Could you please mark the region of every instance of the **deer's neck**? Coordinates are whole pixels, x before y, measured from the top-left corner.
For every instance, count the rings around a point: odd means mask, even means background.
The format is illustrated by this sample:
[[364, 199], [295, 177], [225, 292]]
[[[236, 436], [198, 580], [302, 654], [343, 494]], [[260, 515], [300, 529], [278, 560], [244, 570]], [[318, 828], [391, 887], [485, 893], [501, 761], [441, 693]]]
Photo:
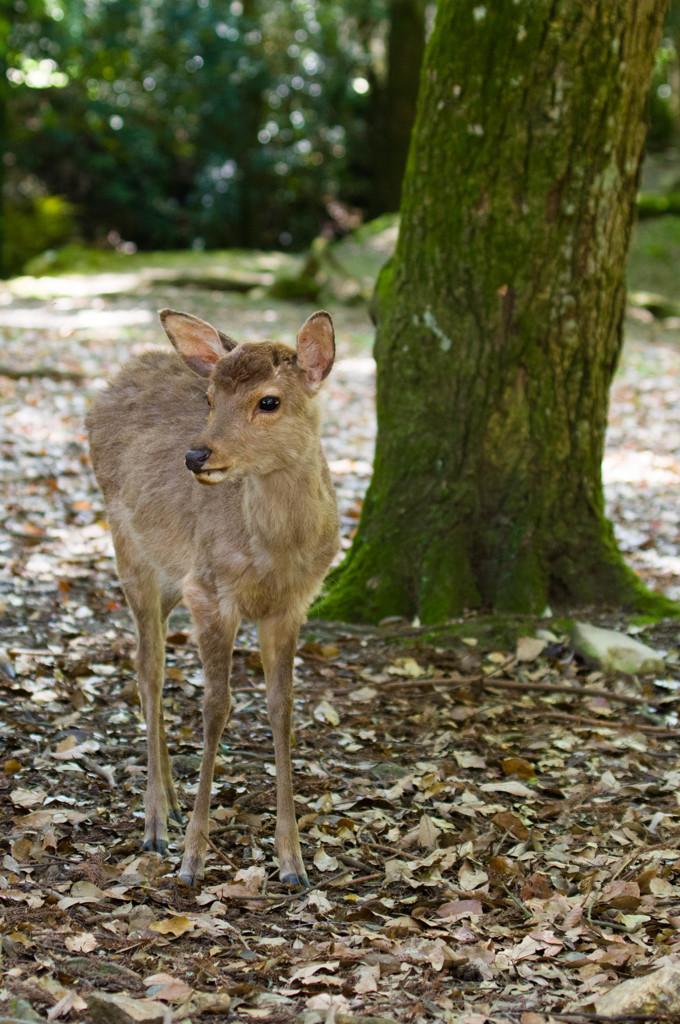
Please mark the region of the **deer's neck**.
[[322, 456], [320, 448], [287, 470], [276, 471], [261, 477], [255, 476], [249, 477], [244, 481], [243, 498], [243, 510], [246, 529], [253, 539], [267, 549], [300, 548], [314, 543], [320, 522], [324, 520], [324, 512], [330, 500], [327, 484], [324, 479]]

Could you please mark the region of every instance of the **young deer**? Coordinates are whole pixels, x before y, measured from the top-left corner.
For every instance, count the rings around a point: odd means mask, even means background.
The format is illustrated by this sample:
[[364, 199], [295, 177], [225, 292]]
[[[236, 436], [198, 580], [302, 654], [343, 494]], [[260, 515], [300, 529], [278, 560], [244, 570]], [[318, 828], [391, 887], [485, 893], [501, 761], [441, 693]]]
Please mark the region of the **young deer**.
[[215, 756], [231, 704], [229, 680], [233, 645], [242, 615], [254, 621], [258, 629], [275, 754], [277, 801], [276, 838], [280, 877], [283, 882], [307, 884], [294, 809], [290, 749], [294, 657], [298, 633], [338, 546], [337, 506], [328, 468], [320, 446], [320, 418], [316, 392], [333, 365], [335, 349], [332, 319], [323, 311], [313, 314], [298, 332], [297, 351], [284, 344], [267, 342], [239, 344], [195, 316], [166, 309], [160, 312], [161, 322], [177, 353], [150, 352], [133, 359], [94, 402], [88, 420], [92, 464], [105, 499], [120, 579], [136, 624], [138, 685], [147, 731], [148, 757], [144, 849], [165, 852], [168, 815], [181, 824], [180, 807], [172, 780], [161, 705], [167, 618], [181, 598], [193, 616], [204, 673], [204, 749], [194, 812], [187, 830], [179, 878], [192, 885], [203, 876]]

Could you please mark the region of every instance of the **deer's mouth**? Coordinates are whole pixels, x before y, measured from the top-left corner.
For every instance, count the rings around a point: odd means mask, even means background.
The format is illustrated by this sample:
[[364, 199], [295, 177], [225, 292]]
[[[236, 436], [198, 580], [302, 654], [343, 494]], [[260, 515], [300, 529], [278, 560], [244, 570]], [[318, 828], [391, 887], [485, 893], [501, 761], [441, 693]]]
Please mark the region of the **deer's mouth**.
[[207, 485], [213, 485], [224, 481], [229, 475], [231, 467], [208, 468], [204, 468], [198, 471], [194, 471], [194, 476], [198, 482]]

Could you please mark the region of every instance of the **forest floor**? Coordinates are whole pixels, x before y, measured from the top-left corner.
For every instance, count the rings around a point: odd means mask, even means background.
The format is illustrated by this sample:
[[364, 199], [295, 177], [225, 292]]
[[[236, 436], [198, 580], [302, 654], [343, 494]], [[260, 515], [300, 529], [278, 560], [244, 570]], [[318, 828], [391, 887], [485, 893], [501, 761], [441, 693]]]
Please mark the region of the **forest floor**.
[[[16, 280], [0, 287], [4, 424], [0, 465], [6, 497], [1, 545], [0, 760], [0, 933], [2, 940], [0, 1020], [131, 1021], [225, 1020], [351, 1024], [439, 1020], [459, 1024], [534, 1024], [598, 1020], [603, 994], [625, 980], [680, 963], [680, 890], [677, 623], [637, 624], [593, 613], [588, 620], [630, 629], [667, 654], [666, 671], [651, 679], [605, 675], [572, 654], [563, 620], [507, 620], [504, 636], [473, 616], [433, 634], [405, 621], [370, 629], [312, 622], [304, 630], [296, 661], [295, 781], [302, 846], [313, 888], [301, 892], [279, 885], [274, 866], [274, 769], [260, 660], [249, 626], [239, 635], [233, 673], [234, 707], [218, 761], [206, 879], [196, 892], [176, 881], [182, 838], [177, 831], [166, 858], [139, 852], [146, 752], [132, 667], [133, 632], [118, 584], [101, 500], [89, 465], [82, 418], [90, 397], [132, 352], [165, 341], [154, 311], [166, 305], [198, 314], [239, 339], [269, 336], [290, 342], [311, 308], [135, 274]], [[624, 356], [614, 384], [604, 470], [608, 509], [625, 555], [650, 586], [680, 600], [680, 538], [677, 495], [680, 475], [680, 321], [656, 321], [643, 309], [631, 310]], [[372, 332], [364, 304], [334, 309], [339, 357], [326, 390], [324, 444], [339, 495], [344, 547], [349, 546], [370, 474], [374, 434]], [[182, 610], [171, 621], [165, 706], [173, 765], [186, 811], [195, 792], [201, 745], [201, 671]]]

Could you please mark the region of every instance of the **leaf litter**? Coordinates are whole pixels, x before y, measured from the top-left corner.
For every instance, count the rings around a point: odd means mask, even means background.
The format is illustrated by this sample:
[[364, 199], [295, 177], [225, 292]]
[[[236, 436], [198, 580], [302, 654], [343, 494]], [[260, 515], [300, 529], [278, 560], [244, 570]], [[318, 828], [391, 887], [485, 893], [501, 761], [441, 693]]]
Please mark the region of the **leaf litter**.
[[[643, 980], [679, 965], [680, 888], [677, 634], [675, 625], [646, 630], [642, 638], [667, 651], [666, 671], [657, 678], [606, 675], [575, 657], [558, 623], [528, 624], [517, 644], [489, 646], [470, 619], [433, 632], [399, 620], [374, 629], [317, 623], [305, 627], [296, 659], [295, 785], [301, 840], [312, 888], [302, 892], [279, 885], [274, 860], [274, 768], [261, 665], [252, 628], [242, 629], [233, 661], [234, 708], [222, 744], [215, 777], [206, 879], [196, 892], [176, 881], [182, 835], [176, 831], [166, 857], [140, 852], [146, 748], [133, 672], [133, 631], [116, 578], [103, 508], [90, 471], [82, 425], [88, 394], [134, 350], [158, 339], [151, 310], [190, 301], [167, 291], [95, 298], [99, 321], [87, 328], [83, 311], [92, 298], [54, 300], [48, 326], [41, 326], [41, 304], [2, 293], [5, 309], [31, 312], [33, 327], [3, 326], [6, 360], [69, 370], [73, 378], [37, 376], [1, 380], [6, 415], [1, 461], [6, 494], [0, 599], [4, 622], [0, 654], [0, 804], [4, 826], [0, 840], [1, 1013], [16, 1020], [133, 1021], [241, 1020], [331, 1022], [446, 1020], [470, 1024], [597, 1019], [598, 1002], [625, 980]], [[613, 393], [605, 479], [610, 513], [630, 560], [651, 585], [679, 594], [677, 514], [678, 355], [671, 334], [636, 323]], [[351, 544], [370, 470], [374, 434], [372, 363], [355, 338], [370, 335], [361, 310], [341, 315], [339, 361], [326, 401], [326, 448], [340, 500], [344, 546]], [[179, 610], [171, 619], [164, 704], [173, 768], [186, 811], [196, 789], [201, 747], [201, 676], [187, 614]], [[228, 300], [236, 336], [254, 330], [292, 339], [299, 310]], [[222, 295], [191, 296], [191, 307], [225, 323]]]

